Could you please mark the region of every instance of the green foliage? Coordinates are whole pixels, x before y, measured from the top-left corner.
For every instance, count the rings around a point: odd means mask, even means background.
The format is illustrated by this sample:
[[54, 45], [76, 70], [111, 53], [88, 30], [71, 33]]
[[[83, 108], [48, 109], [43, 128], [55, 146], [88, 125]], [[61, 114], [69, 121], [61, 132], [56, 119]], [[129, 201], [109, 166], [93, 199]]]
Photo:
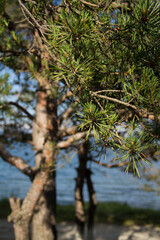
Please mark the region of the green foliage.
[[[82, 122], [80, 128], [88, 131], [87, 138], [93, 132], [97, 142], [102, 144], [102, 142], [107, 143], [117, 151], [118, 147], [120, 153], [118, 158], [122, 161], [129, 161], [126, 171], [132, 167], [134, 172], [140, 173], [137, 165], [144, 161], [149, 163], [142, 151], [150, 145], [148, 144], [154, 144], [160, 137], [159, 129], [160, 123], [160, 73], [159, 69], [160, 59], [160, 18], [159, 14], [160, 8], [160, 1], [144, 0], [130, 2], [129, 8], [121, 8], [116, 11], [110, 4], [105, 8], [104, 1], [99, 2], [95, 1], [88, 1], [88, 4], [74, 1], [70, 1], [70, 11], [66, 8], [62, 8], [58, 15], [58, 19], [51, 29], [53, 33], [48, 40], [52, 50], [58, 57], [59, 64], [53, 65], [53, 76], [58, 80], [63, 80], [71, 89], [78, 98], [82, 105], [84, 114], [80, 114]], [[116, 128], [121, 126], [125, 126], [128, 132], [125, 136], [120, 136]], [[129, 127], [132, 120], [139, 130], [139, 134], [135, 133], [135, 128]], [[131, 113], [125, 114], [120, 114], [122, 111]], [[155, 125], [157, 130], [155, 135], [155, 133]]]
[[5, 0], [1, 0], [0, 3], [0, 15], [3, 14], [5, 8], [6, 2]]
[[132, 207], [131, 207], [125, 203], [122, 203], [110, 202], [108, 203], [100, 203], [97, 207], [97, 213], [95, 219], [96, 222], [107, 223], [111, 224], [130, 225], [135, 225], [133, 224], [140, 225], [151, 224], [159, 226], [159, 219], [160, 211], [158, 210], [147, 209], [143, 209]]
[[0, 79], [0, 104], [3, 104], [7, 99], [8, 94], [9, 96], [12, 87], [11, 84], [8, 83], [8, 79], [9, 75], [7, 74], [5, 74], [1, 76]]
[[[116, 122], [116, 115], [112, 112], [112, 106], [106, 107], [106, 109], [104, 110], [99, 109], [99, 107], [92, 103], [88, 103], [84, 105], [83, 109], [83, 113], [82, 113], [77, 114], [83, 118], [79, 119], [79, 120], [83, 119], [81, 126], [80, 124], [80, 129], [84, 130], [88, 130], [88, 132], [86, 138], [88, 139], [89, 136], [92, 130], [93, 130], [94, 136], [97, 141], [99, 140], [99, 135], [106, 137], [107, 134], [108, 138], [111, 137], [110, 132], [111, 134], [111, 130], [113, 130], [113, 122]], [[111, 109], [108, 108], [110, 107]]]
[[[0, 21], [2, 26], [0, 35], [1, 41], [0, 47], [2, 52], [3, 60], [4, 64], [17, 70], [22, 69], [24, 61], [33, 78], [40, 68], [41, 70], [40, 75], [48, 78], [55, 88], [55, 83], [60, 81], [62, 85], [67, 85], [81, 104], [83, 111], [79, 114], [78, 119], [81, 122], [80, 129], [88, 131], [86, 139], [93, 133], [98, 145], [109, 146], [117, 153], [120, 161], [129, 163], [126, 172], [133, 168], [133, 171], [139, 173], [138, 165], [149, 162], [143, 152], [150, 144], [157, 144], [160, 137], [160, 73], [159, 69], [160, 61], [160, 15], [159, 17], [160, 4], [158, 0], [154, 0], [127, 1], [128, 7], [123, 7], [120, 2], [116, 10], [111, 1], [99, 0], [84, 2], [72, 0], [67, 5], [65, 1], [58, 8], [51, 5], [50, 1], [42, 0], [37, 3], [27, 1], [26, 6], [31, 13], [33, 22], [39, 29], [42, 39], [42, 45], [48, 49], [54, 59], [51, 65], [37, 50], [26, 61], [25, 54], [34, 46], [35, 42], [31, 44], [33, 36], [33, 31], [23, 29], [20, 31], [15, 28], [8, 31], [11, 21], [4, 15]], [[8, 0], [5, 8], [8, 10], [10, 1]], [[12, 18], [15, 19], [15, 15], [10, 13]], [[120, 134], [125, 128], [125, 134]], [[13, 2], [15, 8], [16, 6], [17, 2]], [[47, 8], [47, 13], [43, 10]], [[18, 14], [18, 19], [22, 16]]]
[[[98, 223], [128, 225], [135, 225], [133, 224], [140, 225], [150, 224], [154, 225], [159, 226], [159, 220], [160, 212], [159, 210], [145, 209], [138, 208], [132, 207], [125, 203], [111, 202], [106, 202], [104, 203], [98, 203], [97, 210], [96, 208], [95, 222]], [[72, 205], [58, 205], [57, 208], [57, 217], [58, 222], [65, 221], [74, 222], [74, 206]], [[88, 204], [85, 204], [85, 210], [87, 216], [88, 208]]]

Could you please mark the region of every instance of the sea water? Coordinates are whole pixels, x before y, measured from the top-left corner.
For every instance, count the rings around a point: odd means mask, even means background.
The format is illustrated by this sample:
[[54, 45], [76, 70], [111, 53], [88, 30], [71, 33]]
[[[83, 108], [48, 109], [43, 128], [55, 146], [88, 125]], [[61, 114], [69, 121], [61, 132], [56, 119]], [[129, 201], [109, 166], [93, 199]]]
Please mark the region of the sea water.
[[[148, 192], [144, 191], [143, 187], [146, 182], [145, 178], [139, 179], [131, 174], [127, 174], [123, 172], [118, 168], [107, 169], [94, 163], [90, 163], [90, 167], [93, 173], [92, 178], [94, 184], [94, 188], [96, 192], [97, 200], [100, 202], [109, 202], [114, 201], [116, 202], [127, 203], [132, 206], [146, 208], [160, 209], [160, 198], [155, 191]], [[60, 204], [70, 204], [74, 203], [74, 194], [76, 173], [76, 167], [78, 167], [78, 160], [76, 154], [72, 159], [60, 157], [58, 158], [56, 182], [57, 186], [57, 202]], [[0, 159], [0, 199], [7, 198], [11, 196], [17, 197], [24, 198], [31, 185], [29, 178], [23, 174], [14, 167]], [[21, 157], [26, 161], [32, 166], [34, 165], [34, 152], [33, 147], [29, 144], [25, 144], [17, 143], [12, 146], [7, 150], [12, 154]], [[108, 148], [106, 161], [111, 160], [114, 156], [112, 151]], [[85, 201], [88, 201], [88, 196], [86, 184], [85, 183], [84, 190], [84, 197]]]

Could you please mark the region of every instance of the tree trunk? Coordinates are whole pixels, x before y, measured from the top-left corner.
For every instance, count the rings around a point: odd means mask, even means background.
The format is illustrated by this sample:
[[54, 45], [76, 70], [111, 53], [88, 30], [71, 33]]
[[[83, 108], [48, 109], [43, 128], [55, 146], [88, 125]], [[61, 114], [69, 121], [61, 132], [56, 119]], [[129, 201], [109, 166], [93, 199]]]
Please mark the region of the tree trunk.
[[13, 226], [14, 226], [15, 239], [18, 240], [30, 240], [30, 234], [29, 227], [29, 223], [26, 219], [26, 221], [21, 221], [20, 225], [18, 222], [15, 222]]
[[94, 239], [93, 232], [94, 224], [94, 220], [96, 208], [97, 203], [96, 196], [93, 186], [92, 179], [91, 181], [91, 176], [92, 172], [89, 170], [91, 169], [87, 169], [86, 173], [87, 183], [89, 195], [90, 204], [89, 208], [88, 219], [87, 240], [91, 240], [91, 239], [93, 240]]
[[45, 240], [43, 239], [52, 240], [56, 240], [57, 239], [56, 222], [55, 218], [56, 206], [56, 202], [55, 183], [55, 173], [54, 171], [50, 176], [39, 200], [36, 206], [33, 217], [32, 222], [32, 236], [33, 240]]
[[46, 168], [50, 171], [48, 180], [36, 206], [32, 220], [32, 240], [57, 240], [56, 223], [55, 217], [56, 213], [56, 184], [55, 180], [56, 174], [56, 145], [57, 123], [57, 104], [56, 99], [49, 95], [47, 89], [41, 87], [39, 90], [38, 95], [36, 110], [35, 122], [33, 128], [33, 140], [35, 149], [35, 153], [36, 157], [35, 160], [35, 164], [36, 168]]
[[79, 162], [79, 166], [77, 170], [77, 174], [75, 192], [75, 215], [76, 227], [75, 236], [75, 240], [82, 240], [84, 239], [85, 221], [84, 203], [83, 200], [83, 190], [84, 180], [86, 172], [87, 155], [88, 151], [88, 146], [87, 142], [82, 142], [82, 143], [79, 148], [78, 152]]
[[15, 200], [14, 198], [10, 198], [10, 204], [12, 212], [11, 213], [8, 217], [8, 221], [10, 222], [12, 221], [13, 222], [15, 237], [16, 240], [30, 240], [30, 230], [29, 232], [30, 224], [31, 220], [35, 206], [41, 194], [46, 182], [48, 177], [48, 173], [43, 171], [40, 171], [36, 176], [29, 191], [26, 196], [22, 203], [21, 202], [19, 198]]

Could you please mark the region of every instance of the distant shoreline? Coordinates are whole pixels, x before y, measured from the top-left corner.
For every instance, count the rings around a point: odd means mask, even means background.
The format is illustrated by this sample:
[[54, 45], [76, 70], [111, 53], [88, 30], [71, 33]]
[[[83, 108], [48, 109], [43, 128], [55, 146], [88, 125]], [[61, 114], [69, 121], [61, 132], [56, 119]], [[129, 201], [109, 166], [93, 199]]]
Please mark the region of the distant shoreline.
[[[146, 209], [131, 207], [128, 204], [124, 203], [123, 204], [118, 202], [105, 202], [103, 203], [98, 203], [96, 211], [95, 220], [96, 223], [113, 224], [123, 225], [125, 226], [140, 225], [144, 225], [148, 224], [160, 227], [160, 210]], [[57, 222], [74, 222], [74, 205], [61, 205], [57, 204]], [[11, 212], [8, 200], [6, 199], [2, 199], [4, 200], [0, 200], [0, 219], [7, 219], [7, 217], [10, 213]], [[87, 212], [88, 207], [88, 203], [86, 203], [85, 206], [85, 211]]]

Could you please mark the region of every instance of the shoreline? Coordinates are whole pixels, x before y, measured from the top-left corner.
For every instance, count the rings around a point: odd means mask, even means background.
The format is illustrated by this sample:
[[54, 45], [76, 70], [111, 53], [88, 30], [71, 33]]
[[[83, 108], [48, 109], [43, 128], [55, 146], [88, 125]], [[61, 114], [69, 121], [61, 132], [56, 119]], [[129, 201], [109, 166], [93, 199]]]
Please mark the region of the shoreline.
[[[95, 217], [95, 224], [101, 224], [99, 223], [106, 224], [121, 225], [125, 226], [138, 225], [144, 226], [149, 225], [156, 226], [160, 227], [160, 210], [147, 209], [137, 208], [131, 207], [125, 203], [111, 202], [105, 202], [103, 203], [98, 203], [96, 210]], [[61, 205], [57, 204], [57, 216], [56, 221], [61, 223], [62, 222], [74, 222], [75, 218], [75, 206], [73, 205]], [[7, 219], [7, 217], [11, 212], [10, 205], [9, 207], [9, 202], [7, 199], [3, 199], [0, 203], [0, 219]], [[86, 215], [86, 219], [87, 219], [87, 215], [89, 204], [85, 202], [84, 207]]]

